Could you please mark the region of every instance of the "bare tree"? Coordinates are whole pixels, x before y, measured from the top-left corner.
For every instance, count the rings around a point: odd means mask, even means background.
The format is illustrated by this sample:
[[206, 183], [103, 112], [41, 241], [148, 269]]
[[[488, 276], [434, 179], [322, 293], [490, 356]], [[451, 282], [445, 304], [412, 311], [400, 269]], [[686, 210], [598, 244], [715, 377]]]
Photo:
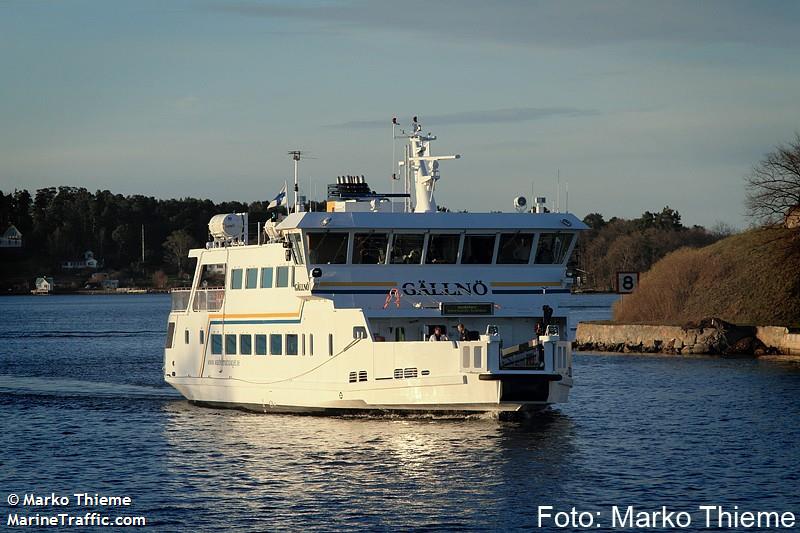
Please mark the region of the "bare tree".
[[746, 179], [747, 196], [746, 205], [750, 216], [760, 222], [768, 224], [778, 223], [786, 216], [790, 209], [800, 205], [800, 133], [796, 133], [794, 140], [785, 145], [780, 145], [772, 152], [766, 155], [760, 163], [754, 167], [751, 173]]
[[162, 245], [169, 254], [169, 260], [177, 267], [179, 276], [183, 277], [183, 268], [186, 263], [189, 250], [195, 246], [195, 240], [185, 230], [176, 230], [171, 233]]

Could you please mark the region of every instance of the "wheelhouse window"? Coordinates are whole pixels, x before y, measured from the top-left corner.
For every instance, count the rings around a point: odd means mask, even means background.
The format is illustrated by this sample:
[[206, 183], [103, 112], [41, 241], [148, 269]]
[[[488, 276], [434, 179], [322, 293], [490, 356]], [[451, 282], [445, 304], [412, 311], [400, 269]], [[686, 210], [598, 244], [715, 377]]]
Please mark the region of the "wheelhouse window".
[[242, 269], [233, 269], [231, 273], [231, 289], [241, 289], [242, 287], [243, 274]]
[[530, 257], [534, 234], [532, 233], [505, 233], [500, 235], [500, 240], [497, 259], [497, 264], [527, 264]]
[[456, 264], [460, 239], [460, 235], [456, 234], [430, 234], [428, 241], [428, 245], [426, 259], [426, 264]]
[[386, 252], [388, 244], [388, 233], [355, 233], [354, 237], [352, 261], [353, 264], [385, 264]]
[[420, 264], [421, 262], [425, 234], [395, 234], [393, 241], [391, 259], [391, 263], [396, 264]]
[[303, 264], [304, 262], [302, 239], [301, 235], [298, 233], [294, 233], [289, 235], [289, 239], [291, 246], [293, 257], [295, 264]]
[[282, 335], [278, 334], [270, 334], [270, 351], [271, 355], [282, 355]]
[[560, 264], [566, 259], [566, 255], [571, 245], [574, 234], [570, 233], [542, 233], [539, 238], [535, 260], [536, 264]]
[[328, 232], [324, 233], [309, 233], [309, 262], [313, 264], [345, 264], [347, 259], [348, 233], [336, 232]]
[[253, 289], [258, 287], [258, 268], [247, 268], [246, 271], [245, 284], [245, 288], [249, 289]]
[[493, 234], [475, 235], [465, 234], [461, 264], [491, 264], [493, 259], [496, 236]]
[[266, 267], [261, 269], [261, 281], [260, 288], [272, 288], [273, 284], [273, 267]]
[[221, 264], [206, 264], [202, 265], [202, 269], [198, 281], [198, 287], [209, 288], [214, 287], [223, 288], [225, 284], [226, 265], [223, 263]]
[[286, 266], [282, 266], [280, 267], [276, 267], [276, 287], [280, 288], [284, 288], [290, 286], [290, 267]]

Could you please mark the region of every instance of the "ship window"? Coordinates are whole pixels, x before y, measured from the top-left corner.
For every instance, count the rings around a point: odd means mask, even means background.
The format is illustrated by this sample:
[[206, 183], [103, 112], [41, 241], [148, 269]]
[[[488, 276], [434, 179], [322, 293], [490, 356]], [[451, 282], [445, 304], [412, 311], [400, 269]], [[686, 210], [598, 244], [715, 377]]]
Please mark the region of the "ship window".
[[168, 322], [168, 330], [166, 338], [165, 348], [170, 349], [173, 345], [173, 340], [175, 328], [175, 322]]
[[267, 336], [264, 334], [255, 334], [255, 355], [267, 355]]
[[302, 235], [295, 233], [289, 235], [289, 237], [292, 248], [294, 262], [297, 264], [303, 264], [303, 250], [301, 236]]
[[236, 334], [225, 334], [225, 355], [236, 355]]
[[298, 334], [286, 334], [286, 355], [298, 355]]
[[460, 235], [456, 234], [432, 234], [429, 236], [426, 260], [426, 264], [452, 264], [456, 263], [460, 239]]
[[200, 276], [198, 280], [198, 287], [224, 287], [225, 281], [226, 264], [203, 264]]
[[388, 242], [388, 234], [384, 233], [355, 233], [354, 237], [352, 261], [353, 264], [384, 264]]
[[461, 264], [491, 264], [494, 252], [496, 235], [468, 235], [465, 236]]
[[559, 264], [563, 262], [571, 244], [573, 236], [573, 233], [542, 233], [539, 238], [535, 261], [538, 264]]
[[420, 264], [421, 260], [424, 241], [424, 234], [395, 234], [393, 240], [391, 260], [392, 264]]
[[328, 339], [328, 346], [329, 356], [332, 356], [333, 354], [333, 334], [329, 334]]
[[247, 334], [243, 334], [239, 336], [239, 346], [241, 355], [252, 355], [252, 339], [251, 335]]
[[282, 355], [282, 335], [278, 334], [270, 334], [270, 351], [271, 355]]
[[353, 329], [353, 339], [363, 339], [367, 338], [367, 332], [365, 327], [363, 326], [354, 326]]
[[528, 264], [534, 235], [531, 233], [515, 233], [513, 234], [501, 234], [497, 260], [497, 264]]
[[218, 334], [211, 334], [211, 351], [213, 355], [221, 355], [222, 353], [223, 342], [222, 341], [222, 335]]
[[314, 355], [314, 338], [313, 334], [309, 334], [309, 355], [312, 356]]
[[301, 355], [305, 356], [306, 354], [306, 335], [304, 334], [302, 334], [301, 339]]
[[258, 268], [247, 268], [246, 271], [245, 288], [250, 289], [257, 288], [258, 284]]
[[395, 341], [404, 341], [406, 340], [405, 331], [404, 327], [396, 327], [395, 330]]
[[231, 289], [242, 289], [242, 269], [233, 269], [231, 273]]
[[347, 259], [348, 233], [330, 232], [325, 233], [309, 233], [309, 262], [313, 264], [345, 264]]
[[273, 267], [267, 267], [265, 268], [261, 268], [261, 288], [272, 288], [273, 282]]
[[202, 330], [199, 330], [199, 344], [202, 345], [204, 344], [204, 330], [200, 329]]
[[185, 329], [185, 344], [189, 344], [189, 335], [190, 337], [189, 331], [188, 329]]
[[282, 266], [280, 267], [276, 267], [276, 287], [289, 287], [289, 266]]

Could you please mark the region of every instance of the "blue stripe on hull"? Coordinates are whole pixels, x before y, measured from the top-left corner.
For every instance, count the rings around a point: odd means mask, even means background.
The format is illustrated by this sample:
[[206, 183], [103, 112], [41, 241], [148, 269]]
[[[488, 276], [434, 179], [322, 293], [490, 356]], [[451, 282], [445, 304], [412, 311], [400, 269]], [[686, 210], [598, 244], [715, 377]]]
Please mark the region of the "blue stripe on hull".
[[493, 289], [492, 292], [494, 294], [546, 294], [565, 293], [569, 293], [571, 289], [545, 289], [547, 290], [539, 289], [531, 289], [520, 290], [516, 289], [510, 290], [503, 290]]

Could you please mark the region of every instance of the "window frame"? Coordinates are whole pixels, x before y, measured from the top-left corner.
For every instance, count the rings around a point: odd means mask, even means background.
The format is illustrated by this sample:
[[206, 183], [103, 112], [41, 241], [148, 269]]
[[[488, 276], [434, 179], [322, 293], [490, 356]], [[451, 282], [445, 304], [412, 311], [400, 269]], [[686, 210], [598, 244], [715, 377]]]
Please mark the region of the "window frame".
[[[248, 333], [249, 334], [239, 334], [238, 343], [239, 341], [239, 354], [246, 356], [253, 355], [252, 335]], [[247, 351], [245, 351], [245, 346], [244, 339], [247, 339]]]
[[[224, 334], [224, 355], [237, 355], [236, 349], [237, 351], [238, 343], [237, 334]], [[233, 342], [233, 351], [229, 350], [231, 339]]]
[[224, 346], [223, 335], [219, 333], [211, 333], [210, 338], [211, 336], [211, 355], [223, 355], [224, 351]]
[[[295, 333], [288, 333], [284, 335], [285, 341], [285, 355], [290, 356], [295, 356], [299, 355], [299, 335]], [[292, 338], [294, 339], [294, 343], [293, 348], [294, 353], [291, 353], [290, 348], [290, 339]]]
[[[271, 356], [279, 356], [283, 355], [283, 335], [278, 333], [273, 333], [269, 335], [269, 351]], [[278, 348], [277, 353], [274, 349], [277, 345]]]
[[[244, 289], [248, 290], [251, 289], [257, 289], [259, 286], [259, 268], [255, 267], [249, 267], [245, 269], [244, 278]], [[253, 282], [251, 287], [251, 281]], [[251, 273], [252, 275], [252, 281], [251, 278]]]
[[[426, 233], [424, 257], [422, 264], [426, 266], [437, 265], [455, 265], [459, 264], [463, 242], [464, 231], [459, 231], [437, 230], [435, 231], [431, 230]], [[428, 263], [428, 253], [432, 238], [435, 236], [458, 236], [454, 262], [436, 263]]]
[[243, 274], [243, 268], [235, 268], [231, 269], [230, 286], [230, 290], [242, 290]]
[[[264, 289], [270, 289], [274, 287], [274, 280], [275, 276], [274, 271], [274, 267], [270, 266], [271, 267], [261, 267], [259, 275], [259, 288]], [[265, 286], [265, 273], [269, 272], [268, 281], [269, 279], [269, 284]]]
[[[387, 260], [389, 265], [424, 265], [425, 257], [427, 249], [428, 237], [428, 231], [415, 231], [411, 230], [405, 231], [401, 230], [401, 231], [392, 232], [389, 247], [389, 251], [387, 255]], [[406, 263], [402, 262], [398, 263], [393, 263], [392, 258], [394, 257], [395, 241], [398, 236], [403, 236], [406, 235], [421, 235], [423, 239], [420, 252], [420, 259], [419, 263]]]
[[[268, 355], [268, 338], [267, 334], [255, 334], [254, 349], [254, 355], [259, 356], [264, 356]], [[263, 350], [259, 350], [260, 345], [259, 341], [263, 341]]]

